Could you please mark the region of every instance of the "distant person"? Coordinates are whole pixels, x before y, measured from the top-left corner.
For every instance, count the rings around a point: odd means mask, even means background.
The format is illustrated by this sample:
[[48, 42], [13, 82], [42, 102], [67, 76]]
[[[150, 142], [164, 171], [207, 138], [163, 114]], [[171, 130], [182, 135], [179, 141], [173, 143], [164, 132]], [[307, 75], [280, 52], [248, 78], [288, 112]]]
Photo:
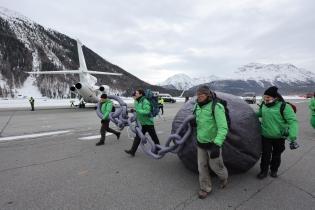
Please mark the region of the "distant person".
[[201, 199], [205, 199], [212, 190], [211, 180], [209, 166], [215, 174], [219, 177], [220, 181], [220, 187], [224, 189], [227, 185], [228, 179], [228, 172], [223, 162], [222, 155], [222, 150], [221, 148], [226, 138], [228, 131], [228, 126], [225, 113], [225, 109], [223, 105], [219, 103], [216, 103], [213, 116], [212, 112], [212, 103], [213, 103], [211, 90], [206, 86], [200, 86], [197, 90], [197, 103], [195, 107], [194, 113], [196, 118], [197, 150], [197, 160], [198, 164], [199, 180], [200, 190], [198, 193], [198, 197]]
[[159, 110], [161, 110], [161, 113], [163, 116], [164, 112], [164, 99], [161, 97], [159, 97], [158, 104]]
[[70, 107], [75, 107], [74, 103], [75, 101], [74, 100], [70, 100]]
[[188, 100], [189, 102], [189, 97], [187, 95], [185, 98], [185, 104]]
[[[135, 99], [134, 106], [136, 108], [129, 110], [132, 112], [136, 112], [136, 116], [140, 123], [142, 127], [142, 133], [145, 135], [147, 131], [155, 144], [160, 144], [160, 143], [155, 130], [154, 125], [153, 117], [150, 115], [151, 111], [151, 105], [149, 101], [145, 98], [145, 93], [143, 89], [139, 89], [135, 92], [134, 99]], [[137, 134], [133, 142], [131, 149], [127, 150], [125, 150], [126, 153], [132, 155], [130, 156], [134, 156], [141, 141], [140, 137]]]
[[101, 127], [100, 131], [101, 137], [99, 141], [99, 142], [96, 143], [96, 146], [104, 145], [105, 143], [106, 131], [115, 134], [117, 138], [117, 141], [120, 137], [120, 135], [121, 133], [110, 128], [109, 125], [110, 122], [109, 115], [112, 110], [113, 106], [112, 101], [107, 98], [107, 94], [102, 94], [100, 97], [101, 109], [102, 115], [103, 113], [103, 118], [101, 121]]
[[[285, 139], [287, 138], [291, 141], [290, 145], [290, 149], [295, 149], [296, 141], [298, 133], [298, 123], [295, 112], [291, 106], [285, 102], [282, 97], [278, 92], [278, 88], [274, 86], [270, 87], [264, 92], [263, 101], [256, 115], [261, 118], [262, 146], [262, 153], [260, 167], [260, 172], [257, 176], [258, 180], [267, 177], [270, 168], [270, 176], [274, 178], [278, 177], [278, 169], [281, 163], [281, 155], [285, 149]], [[284, 102], [285, 106], [283, 112], [283, 117], [280, 111], [281, 107]]]
[[315, 129], [315, 91], [314, 94], [309, 103], [309, 108], [311, 112], [311, 117], [310, 122], [313, 128]]
[[29, 101], [31, 106], [31, 111], [34, 111], [34, 105], [35, 101], [33, 97], [30, 97]]

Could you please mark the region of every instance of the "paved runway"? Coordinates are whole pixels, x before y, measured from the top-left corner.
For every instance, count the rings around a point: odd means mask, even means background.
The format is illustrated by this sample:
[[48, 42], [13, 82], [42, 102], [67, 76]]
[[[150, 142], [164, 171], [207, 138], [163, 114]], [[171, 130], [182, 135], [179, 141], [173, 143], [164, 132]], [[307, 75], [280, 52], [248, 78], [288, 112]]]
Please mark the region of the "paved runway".
[[[258, 180], [254, 177], [259, 171], [258, 163], [245, 174], [234, 175], [230, 176], [230, 183], [226, 189], [220, 190], [217, 178], [213, 178], [213, 193], [205, 200], [198, 199], [196, 194], [198, 190], [198, 176], [185, 168], [176, 155], [170, 153], [160, 160], [153, 160], [142, 152], [140, 148], [133, 159], [122, 151], [131, 147], [132, 142], [128, 136], [125, 128], [119, 141], [114, 135], [107, 136], [105, 146], [96, 147], [100, 123], [93, 109], [44, 109], [33, 112], [20, 110], [0, 110], [0, 209], [269, 209], [314, 209], [315, 203], [315, 130], [309, 126], [309, 114], [306, 101], [295, 101], [298, 108], [298, 116], [300, 123], [299, 149], [294, 151], [287, 149], [283, 155], [279, 178], [275, 179], [269, 177], [263, 180]], [[163, 144], [170, 132], [172, 120], [182, 103], [166, 104], [165, 111], [165, 121], [158, 119], [156, 126], [159, 138]]]

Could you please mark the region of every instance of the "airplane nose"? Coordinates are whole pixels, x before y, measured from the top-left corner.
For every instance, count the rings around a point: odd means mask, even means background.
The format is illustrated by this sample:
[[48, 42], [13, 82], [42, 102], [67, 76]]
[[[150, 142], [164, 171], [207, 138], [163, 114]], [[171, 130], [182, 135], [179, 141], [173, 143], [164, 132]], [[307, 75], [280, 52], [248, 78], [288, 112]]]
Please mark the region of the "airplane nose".
[[81, 89], [82, 87], [81, 83], [78, 83], [74, 86], [78, 89]]

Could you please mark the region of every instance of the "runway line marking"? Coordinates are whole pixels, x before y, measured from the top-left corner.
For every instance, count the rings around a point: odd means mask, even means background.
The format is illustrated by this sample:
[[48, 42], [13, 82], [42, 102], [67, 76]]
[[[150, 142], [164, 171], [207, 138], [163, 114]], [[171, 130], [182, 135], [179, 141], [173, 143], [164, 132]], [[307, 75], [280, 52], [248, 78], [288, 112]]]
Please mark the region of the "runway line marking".
[[[94, 136], [89, 136], [78, 138], [80, 140], [88, 140], [97, 139], [101, 137], [101, 135], [92, 135]], [[108, 136], [112, 135], [112, 133], [108, 133], [110, 132], [106, 133], [106, 136]]]
[[60, 134], [62, 134], [71, 132], [71, 130], [63, 130], [61, 131], [47, 132], [41, 133], [31, 134], [16, 136], [4, 137], [0, 138], [0, 141], [7, 141], [23, 139], [34, 138], [53, 135]]

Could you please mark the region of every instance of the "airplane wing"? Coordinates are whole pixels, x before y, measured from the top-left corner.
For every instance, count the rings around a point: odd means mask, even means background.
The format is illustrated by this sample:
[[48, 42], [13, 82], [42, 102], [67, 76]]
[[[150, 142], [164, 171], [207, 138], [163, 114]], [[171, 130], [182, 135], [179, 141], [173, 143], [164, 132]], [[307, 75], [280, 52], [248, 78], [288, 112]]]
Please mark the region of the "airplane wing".
[[[81, 72], [77, 70], [63, 70], [59, 71], [40, 71], [32, 72], [28, 72], [26, 73], [33, 74], [80, 74], [83, 72]], [[120, 76], [123, 74], [119, 73], [104, 72], [96, 71], [88, 71], [84, 72], [85, 73], [95, 74], [106, 75], [115, 75]]]
[[68, 73], [73, 74], [78, 74], [82, 73], [77, 70], [62, 70], [60, 71], [43, 71], [29, 72], [26, 73], [30, 74], [70, 74]]
[[122, 74], [120, 73], [114, 73], [108, 72], [94, 71], [87, 71], [87, 73], [93, 74], [108, 75], [113, 75], [122, 76]]

